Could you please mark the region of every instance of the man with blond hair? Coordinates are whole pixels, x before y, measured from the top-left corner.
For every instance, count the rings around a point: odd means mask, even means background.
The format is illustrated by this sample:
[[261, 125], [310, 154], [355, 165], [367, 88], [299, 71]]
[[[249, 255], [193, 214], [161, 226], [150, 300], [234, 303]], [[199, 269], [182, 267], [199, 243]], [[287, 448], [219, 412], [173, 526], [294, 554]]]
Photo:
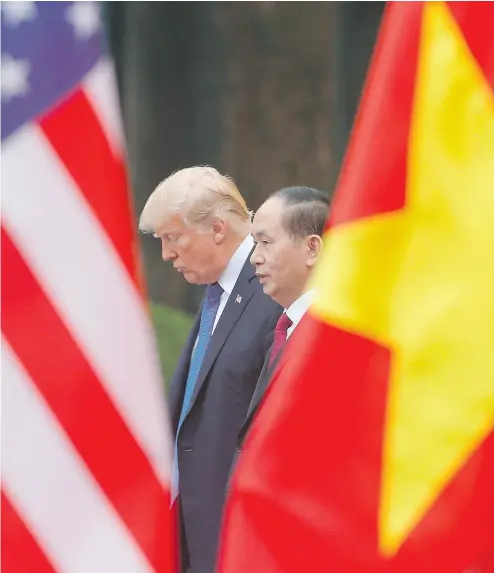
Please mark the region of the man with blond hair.
[[142, 212], [139, 226], [141, 231], [153, 233], [161, 242], [163, 260], [171, 262], [189, 283], [207, 285], [204, 298], [170, 384], [169, 402], [175, 440], [175, 452], [172, 475], [172, 504], [176, 502], [181, 526], [182, 570], [191, 573], [213, 573], [215, 569], [220, 526], [229, 471], [235, 453], [237, 436], [244, 420], [264, 361], [273, 339], [273, 329], [282, 311], [281, 307], [264, 294], [249, 259], [254, 247], [250, 233], [251, 217], [243, 198], [234, 182], [211, 167], [198, 167], [180, 170], [161, 182], [150, 196]]

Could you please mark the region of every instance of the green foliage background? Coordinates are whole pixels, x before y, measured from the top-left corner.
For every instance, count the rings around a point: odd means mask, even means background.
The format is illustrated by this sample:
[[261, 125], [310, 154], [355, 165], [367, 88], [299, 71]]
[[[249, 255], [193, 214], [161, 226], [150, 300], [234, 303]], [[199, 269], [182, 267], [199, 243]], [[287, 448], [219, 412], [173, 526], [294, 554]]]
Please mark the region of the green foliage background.
[[150, 303], [151, 315], [153, 320], [157, 341], [162, 371], [165, 379], [166, 388], [168, 385], [177, 361], [193, 322], [193, 316], [181, 310], [162, 304], [154, 303]]

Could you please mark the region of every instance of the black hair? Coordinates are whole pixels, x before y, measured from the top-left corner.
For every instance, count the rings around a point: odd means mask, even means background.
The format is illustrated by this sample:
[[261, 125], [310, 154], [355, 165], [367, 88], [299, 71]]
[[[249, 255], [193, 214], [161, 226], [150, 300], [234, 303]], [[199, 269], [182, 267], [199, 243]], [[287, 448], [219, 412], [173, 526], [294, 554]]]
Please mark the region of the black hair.
[[317, 189], [303, 186], [294, 186], [281, 189], [271, 194], [269, 198], [279, 198], [284, 202], [287, 208], [284, 212], [282, 218], [282, 225], [292, 240], [300, 240], [311, 235], [323, 235], [329, 208], [329, 199], [326, 194]]

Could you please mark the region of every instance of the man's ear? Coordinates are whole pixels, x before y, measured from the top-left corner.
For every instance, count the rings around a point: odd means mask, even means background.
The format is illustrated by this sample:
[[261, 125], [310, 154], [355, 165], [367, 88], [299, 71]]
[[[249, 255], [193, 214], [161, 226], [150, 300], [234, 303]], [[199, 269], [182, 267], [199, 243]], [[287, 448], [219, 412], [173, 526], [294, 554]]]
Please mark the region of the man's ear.
[[216, 244], [220, 244], [224, 239], [226, 235], [227, 229], [227, 223], [221, 218], [218, 217], [213, 220], [212, 230], [213, 232], [213, 239]]
[[322, 238], [318, 235], [310, 235], [307, 239], [307, 265], [312, 268], [316, 263], [322, 250], [323, 242]]

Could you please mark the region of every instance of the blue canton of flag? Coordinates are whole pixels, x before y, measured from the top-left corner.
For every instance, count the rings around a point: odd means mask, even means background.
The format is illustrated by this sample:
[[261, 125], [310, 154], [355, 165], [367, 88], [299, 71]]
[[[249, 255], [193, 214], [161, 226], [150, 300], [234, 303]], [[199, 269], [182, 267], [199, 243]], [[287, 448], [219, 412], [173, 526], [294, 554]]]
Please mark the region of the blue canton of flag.
[[65, 95], [75, 88], [84, 76], [92, 69], [103, 53], [104, 47], [99, 5], [95, 2], [47, 2], [14, 1], [1, 3], [2, 15], [1, 27], [2, 43], [1, 66], [1, 103], [2, 119], [1, 136], [3, 140], [24, 124], [35, 119], [58, 103]]

